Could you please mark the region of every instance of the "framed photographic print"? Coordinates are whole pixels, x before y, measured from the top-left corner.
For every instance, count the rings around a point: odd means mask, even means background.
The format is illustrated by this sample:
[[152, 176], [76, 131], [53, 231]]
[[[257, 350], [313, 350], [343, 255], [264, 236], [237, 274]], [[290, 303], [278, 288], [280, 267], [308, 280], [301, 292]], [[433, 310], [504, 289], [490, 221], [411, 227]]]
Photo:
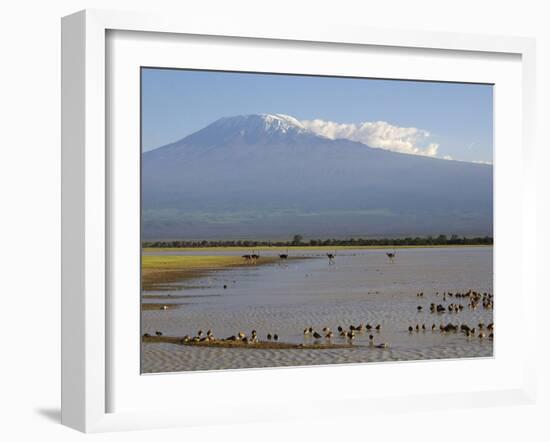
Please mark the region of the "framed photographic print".
[[[493, 142], [493, 85], [320, 76], [171, 69], [144, 67], [141, 71], [142, 153], [141, 167], [142, 245], [142, 373], [445, 358], [493, 356]], [[429, 129], [413, 127], [424, 120]], [[395, 125], [398, 121], [408, 122], [411, 127]]]
[[[533, 43], [528, 39], [350, 29], [284, 29], [248, 23], [175, 22], [167, 18], [88, 10], [63, 19], [63, 423], [84, 431], [204, 424], [214, 418], [218, 422], [241, 422], [322, 414], [325, 405], [352, 405], [355, 414], [369, 414], [381, 400], [389, 411], [418, 406], [436, 408], [531, 401], [534, 378], [529, 339], [535, 326], [526, 320], [525, 306], [534, 302], [532, 270], [526, 263], [534, 244], [521, 241], [534, 221], [533, 182], [529, 175], [534, 86]], [[228, 412], [255, 403], [252, 413]], [[526, 324], [518, 335], [512, 324]]]

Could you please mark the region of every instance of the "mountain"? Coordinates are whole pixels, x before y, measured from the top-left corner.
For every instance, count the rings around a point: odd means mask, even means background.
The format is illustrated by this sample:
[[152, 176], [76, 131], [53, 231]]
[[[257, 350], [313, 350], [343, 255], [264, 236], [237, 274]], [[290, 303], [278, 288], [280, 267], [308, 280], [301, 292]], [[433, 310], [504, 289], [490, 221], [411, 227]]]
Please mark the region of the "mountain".
[[388, 151], [345, 139], [330, 139], [311, 132], [290, 116], [278, 114], [263, 114], [223, 118], [174, 143], [143, 153], [142, 158], [142, 234], [144, 239], [234, 239], [238, 238], [287, 239], [296, 233], [307, 237], [391, 236], [452, 234], [465, 235], [492, 235], [493, 179], [493, 166], [431, 158]]

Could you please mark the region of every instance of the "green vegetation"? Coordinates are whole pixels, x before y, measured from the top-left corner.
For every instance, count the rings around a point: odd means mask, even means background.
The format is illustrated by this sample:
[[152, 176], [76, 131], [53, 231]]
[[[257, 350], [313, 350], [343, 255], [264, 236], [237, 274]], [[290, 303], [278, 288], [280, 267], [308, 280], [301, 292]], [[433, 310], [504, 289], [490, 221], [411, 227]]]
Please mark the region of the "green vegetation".
[[358, 248], [369, 247], [447, 246], [458, 245], [493, 245], [493, 238], [488, 236], [482, 237], [465, 237], [441, 235], [437, 236], [394, 238], [360, 238], [338, 239], [312, 239], [305, 241], [301, 235], [297, 234], [289, 241], [243, 240], [180, 240], [158, 241], [143, 241], [143, 248], [211, 248], [215, 247], [234, 248], [256, 248], [261, 247], [268, 248], [277, 247], [281, 248], [304, 247], [328, 248], [341, 247], [354, 247]]
[[144, 255], [142, 258], [142, 267], [143, 271], [167, 270], [180, 270], [184, 268], [189, 270], [198, 269], [222, 268], [242, 264], [242, 258], [235, 256], [190, 256], [174, 255], [170, 256]]
[[[170, 284], [179, 281], [206, 275], [209, 271], [246, 265], [241, 256], [190, 256], [174, 255], [170, 256], [148, 255], [142, 255], [142, 288], [145, 290], [168, 290], [174, 288], [166, 284]], [[254, 263], [259, 265], [274, 262], [278, 259], [274, 257], [261, 257]]]

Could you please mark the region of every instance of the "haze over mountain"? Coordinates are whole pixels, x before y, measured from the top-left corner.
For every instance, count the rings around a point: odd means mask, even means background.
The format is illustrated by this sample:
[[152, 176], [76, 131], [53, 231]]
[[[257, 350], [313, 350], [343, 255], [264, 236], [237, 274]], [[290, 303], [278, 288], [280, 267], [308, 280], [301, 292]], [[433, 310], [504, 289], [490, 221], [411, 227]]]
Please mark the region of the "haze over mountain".
[[491, 165], [468, 163], [392, 152], [345, 139], [329, 139], [306, 129], [297, 119], [281, 114], [262, 114], [223, 118], [176, 142], [142, 154], [142, 205], [143, 213], [142, 234], [144, 239], [287, 239], [298, 233], [307, 238], [430, 235], [446, 234], [471, 235], [492, 235], [493, 197], [492, 193], [493, 169]]

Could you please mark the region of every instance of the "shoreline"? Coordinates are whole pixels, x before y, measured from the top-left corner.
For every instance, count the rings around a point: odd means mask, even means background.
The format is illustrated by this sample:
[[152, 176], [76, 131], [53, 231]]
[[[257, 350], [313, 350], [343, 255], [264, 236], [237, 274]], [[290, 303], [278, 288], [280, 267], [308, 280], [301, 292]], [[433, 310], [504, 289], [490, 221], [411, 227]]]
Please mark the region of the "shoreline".
[[[201, 256], [177, 255], [173, 256], [157, 255], [142, 255], [141, 274], [142, 292], [172, 290], [175, 288], [172, 284], [206, 276], [210, 273], [231, 268], [239, 268], [272, 264], [280, 262], [279, 257], [261, 257], [253, 263], [246, 263], [241, 256]], [[292, 257], [288, 260], [307, 259], [307, 257]]]
[[[253, 263], [244, 262], [241, 254], [245, 254], [252, 249], [245, 247], [187, 247], [177, 248], [173, 247], [163, 248], [142, 248], [141, 261], [141, 276], [142, 292], [178, 290], [185, 289], [184, 282], [192, 279], [206, 277], [211, 273], [232, 268], [241, 268], [281, 263], [279, 256], [262, 256]], [[253, 248], [256, 252], [283, 251], [288, 252], [316, 252], [355, 250], [382, 250], [415, 249], [481, 248], [492, 248], [493, 245], [477, 244], [479, 245], [407, 245], [389, 247], [385, 246], [342, 246], [338, 247], [326, 246], [295, 246], [291, 247], [277, 246], [266, 246]], [[163, 252], [198, 252], [230, 251], [238, 254], [236, 255], [221, 256], [217, 255], [175, 255], [163, 254]], [[310, 256], [288, 256], [288, 261], [307, 259], [315, 259]], [[179, 287], [176, 283], [182, 283]]]

